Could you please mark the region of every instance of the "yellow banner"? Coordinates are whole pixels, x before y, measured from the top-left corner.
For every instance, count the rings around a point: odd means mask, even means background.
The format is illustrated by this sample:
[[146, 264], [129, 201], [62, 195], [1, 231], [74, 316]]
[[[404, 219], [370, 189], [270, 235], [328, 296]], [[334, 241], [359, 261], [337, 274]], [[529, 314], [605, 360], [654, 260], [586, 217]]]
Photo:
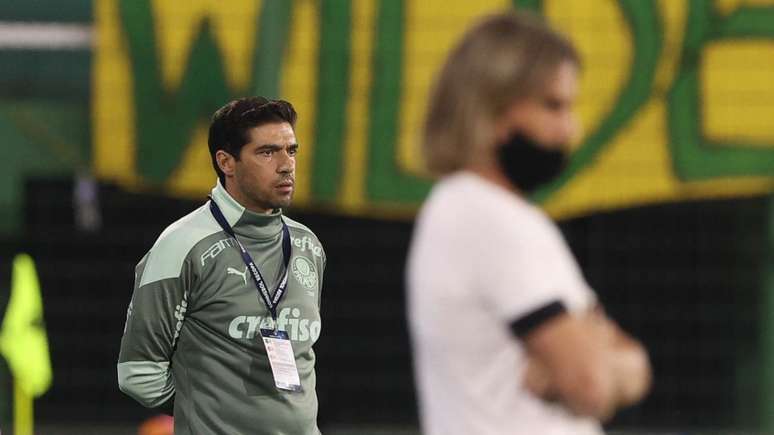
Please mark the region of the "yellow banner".
[[296, 205], [330, 208], [358, 214], [411, 214], [432, 183], [421, 171], [417, 140], [432, 80], [449, 49], [477, 17], [513, 6], [534, 8], [574, 41], [584, 59], [579, 108], [584, 133], [564, 178], [538, 196], [556, 217], [571, 217], [600, 211], [662, 202], [763, 194], [774, 189], [774, 79], [774, 27], [774, 1], [743, 1], [691, 2], [684, 0], [645, 2], [605, 0], [481, 1], [388, 1], [368, 0], [328, 2], [305, 0], [278, 2], [191, 0], [182, 8], [178, 2], [161, 0], [95, 1], [97, 44], [93, 75], [94, 168], [98, 176], [134, 188], [161, 188], [175, 195], [202, 197], [215, 182], [205, 141], [210, 113], [231, 98], [252, 93], [289, 99], [299, 110], [297, 133], [300, 143]]

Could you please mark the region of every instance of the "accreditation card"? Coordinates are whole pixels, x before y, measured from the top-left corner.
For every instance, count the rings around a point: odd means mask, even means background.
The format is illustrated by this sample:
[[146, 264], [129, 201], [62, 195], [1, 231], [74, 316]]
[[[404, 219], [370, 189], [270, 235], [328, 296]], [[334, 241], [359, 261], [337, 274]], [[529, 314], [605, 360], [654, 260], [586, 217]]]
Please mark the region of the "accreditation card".
[[302, 391], [302, 389], [293, 351], [291, 342], [286, 331], [267, 329], [260, 330], [270, 363], [275, 384], [278, 389], [296, 392]]

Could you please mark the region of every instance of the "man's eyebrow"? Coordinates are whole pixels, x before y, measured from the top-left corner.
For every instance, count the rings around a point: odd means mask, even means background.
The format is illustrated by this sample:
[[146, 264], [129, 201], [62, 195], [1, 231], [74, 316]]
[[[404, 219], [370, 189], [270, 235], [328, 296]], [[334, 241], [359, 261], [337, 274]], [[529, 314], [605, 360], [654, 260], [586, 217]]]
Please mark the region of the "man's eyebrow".
[[277, 144], [273, 144], [269, 143], [271, 144], [263, 144], [257, 147], [257, 150], [272, 149], [280, 149], [283, 147], [282, 146]]
[[[269, 149], [274, 150], [278, 150], [283, 148], [286, 146], [282, 145], [269, 143], [270, 144], [263, 144], [257, 147], [256, 150], [265, 150]], [[300, 144], [296, 143], [291, 144], [287, 145], [288, 148], [298, 148]]]

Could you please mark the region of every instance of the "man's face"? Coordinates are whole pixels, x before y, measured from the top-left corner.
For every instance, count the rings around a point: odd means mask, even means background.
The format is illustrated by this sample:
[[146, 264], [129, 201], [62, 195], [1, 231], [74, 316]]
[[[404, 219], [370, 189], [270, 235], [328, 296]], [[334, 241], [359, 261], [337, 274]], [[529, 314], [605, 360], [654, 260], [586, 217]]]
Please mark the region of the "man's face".
[[268, 212], [274, 209], [286, 207], [290, 205], [294, 190], [295, 172], [295, 158], [298, 146], [292, 126], [288, 122], [264, 124], [248, 131], [250, 141], [241, 150], [238, 160], [234, 162], [234, 175], [233, 180], [241, 198], [237, 198], [247, 208], [256, 211], [264, 211]]
[[558, 66], [554, 77], [548, 80], [543, 90], [514, 104], [506, 113], [500, 127], [499, 135], [503, 136], [501, 140], [507, 139], [509, 135], [515, 132], [521, 132], [542, 146], [551, 149], [566, 149], [578, 134], [578, 125], [573, 112], [573, 108], [577, 93], [577, 67], [573, 62], [565, 61]]

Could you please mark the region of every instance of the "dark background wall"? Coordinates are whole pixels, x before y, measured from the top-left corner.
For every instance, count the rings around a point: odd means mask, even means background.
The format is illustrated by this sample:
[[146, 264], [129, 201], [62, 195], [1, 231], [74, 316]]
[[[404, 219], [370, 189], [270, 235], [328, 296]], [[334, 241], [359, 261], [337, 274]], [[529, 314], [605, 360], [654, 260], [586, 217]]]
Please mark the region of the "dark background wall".
[[[767, 200], [758, 198], [727, 201], [694, 202], [633, 209], [563, 222], [561, 226], [588, 279], [611, 315], [625, 328], [641, 338], [651, 353], [656, 379], [653, 393], [643, 404], [620, 414], [612, 426], [648, 428], [681, 427], [754, 427], [759, 373], [760, 282], [763, 275]], [[106, 225], [97, 233], [81, 233], [74, 228], [70, 180], [52, 179], [26, 183], [25, 228], [19, 243], [36, 258], [40, 275], [55, 379], [51, 390], [37, 401], [37, 414], [42, 422], [94, 422], [137, 421], [150, 414], [116, 389], [115, 362], [132, 286], [133, 268], [165, 226], [203, 203], [123, 191], [111, 185], [100, 185], [102, 208]], [[321, 426], [351, 424], [414, 425], [417, 419], [408, 339], [404, 315], [403, 263], [412, 229], [411, 221], [390, 221], [291, 211], [290, 215], [311, 227], [324, 243], [329, 259], [323, 298], [323, 333], [317, 345]]]

